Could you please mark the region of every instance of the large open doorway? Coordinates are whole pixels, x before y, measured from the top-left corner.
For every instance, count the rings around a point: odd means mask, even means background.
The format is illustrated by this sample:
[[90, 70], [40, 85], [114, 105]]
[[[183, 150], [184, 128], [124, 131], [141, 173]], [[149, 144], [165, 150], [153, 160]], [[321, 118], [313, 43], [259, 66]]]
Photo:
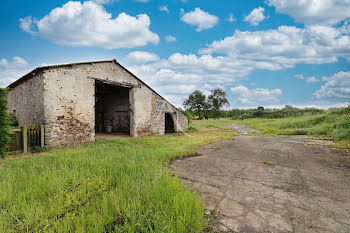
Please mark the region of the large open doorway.
[[175, 128], [174, 121], [173, 117], [175, 117], [170, 113], [165, 113], [165, 133], [175, 133]]
[[95, 85], [95, 128], [96, 136], [126, 135], [130, 135], [130, 113], [129, 88], [110, 84], [102, 82], [96, 80]]

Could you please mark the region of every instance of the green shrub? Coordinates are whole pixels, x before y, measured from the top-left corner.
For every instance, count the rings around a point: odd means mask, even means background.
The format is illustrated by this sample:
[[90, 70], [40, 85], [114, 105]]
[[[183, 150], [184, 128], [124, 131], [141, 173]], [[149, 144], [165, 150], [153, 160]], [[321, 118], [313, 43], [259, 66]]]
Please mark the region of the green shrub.
[[7, 97], [7, 93], [8, 93], [7, 89], [1, 88], [0, 89], [0, 158], [4, 158], [6, 149], [10, 140], [9, 136], [10, 132], [10, 129], [8, 119], [8, 109], [7, 104], [8, 102]]
[[10, 113], [8, 116], [9, 125], [12, 126], [18, 126], [18, 121], [14, 113]]

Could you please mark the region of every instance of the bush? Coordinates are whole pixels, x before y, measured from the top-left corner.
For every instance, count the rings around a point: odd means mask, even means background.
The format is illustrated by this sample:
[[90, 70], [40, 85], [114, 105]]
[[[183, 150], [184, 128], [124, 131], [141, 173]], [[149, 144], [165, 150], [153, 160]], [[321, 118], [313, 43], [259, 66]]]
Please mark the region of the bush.
[[1, 88], [0, 89], [0, 158], [4, 158], [6, 149], [10, 140], [9, 133], [10, 135], [10, 129], [8, 119], [8, 109], [7, 102], [8, 104], [7, 96], [8, 92], [7, 89]]
[[15, 114], [12, 113], [8, 115], [8, 119], [10, 127], [11, 126], [18, 126], [18, 121], [15, 115]]

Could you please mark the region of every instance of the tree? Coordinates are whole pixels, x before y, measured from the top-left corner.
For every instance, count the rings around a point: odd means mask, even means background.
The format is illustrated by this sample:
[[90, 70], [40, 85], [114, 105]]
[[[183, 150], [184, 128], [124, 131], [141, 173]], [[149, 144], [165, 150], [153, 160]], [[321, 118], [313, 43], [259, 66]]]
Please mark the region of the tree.
[[4, 158], [5, 152], [6, 149], [10, 140], [9, 136], [10, 132], [10, 129], [8, 119], [8, 108], [7, 104], [8, 104], [7, 96], [8, 92], [7, 89], [1, 88], [0, 89], [0, 158]]
[[259, 111], [264, 111], [264, 107], [262, 106], [260, 106], [256, 109]]
[[195, 91], [189, 95], [188, 99], [185, 100], [183, 104], [184, 106], [194, 112], [200, 117], [206, 102], [206, 97], [201, 91], [197, 90]]
[[215, 116], [218, 118], [220, 117], [220, 110], [223, 106], [228, 105], [229, 105], [229, 102], [226, 97], [226, 92], [223, 90], [219, 88], [215, 88], [217, 89], [212, 90], [211, 94], [208, 98], [208, 102], [210, 105], [213, 111]]

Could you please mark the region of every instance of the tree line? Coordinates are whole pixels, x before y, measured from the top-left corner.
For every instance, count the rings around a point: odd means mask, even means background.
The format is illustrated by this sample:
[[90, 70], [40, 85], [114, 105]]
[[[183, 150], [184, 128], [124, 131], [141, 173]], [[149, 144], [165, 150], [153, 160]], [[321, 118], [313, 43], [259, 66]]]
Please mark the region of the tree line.
[[186, 100], [182, 103], [186, 110], [181, 110], [190, 120], [192, 116], [198, 116], [199, 119], [207, 118], [220, 118], [220, 117], [236, 119], [259, 118], [266, 118], [268, 119], [279, 118], [296, 117], [306, 115], [313, 115], [320, 114], [325, 112], [325, 110], [313, 108], [309, 108], [301, 109], [288, 105], [281, 109], [265, 109], [262, 105], [254, 109], [241, 109], [221, 110], [223, 106], [228, 106], [229, 102], [226, 97], [226, 92], [219, 88], [218, 88], [211, 91], [211, 94], [207, 97], [202, 91], [196, 90], [190, 94]]
[[262, 106], [257, 107], [259, 108], [253, 109], [234, 109], [225, 111], [221, 111], [221, 116], [223, 117], [235, 119], [239, 119], [260, 118], [264, 118], [271, 119], [280, 118], [297, 117], [307, 115], [315, 115], [320, 114], [325, 112], [326, 111], [322, 109], [310, 108], [301, 109], [288, 105], [281, 109], [266, 109]]
[[226, 93], [222, 88], [217, 88], [212, 90], [210, 95], [208, 97], [200, 91], [196, 90], [190, 94], [188, 98], [183, 102], [183, 106], [187, 109], [184, 112], [188, 117], [193, 116], [198, 116], [201, 120], [204, 116], [207, 120], [209, 117], [214, 118], [220, 118], [221, 114], [220, 110], [224, 106], [230, 105], [226, 97]]

